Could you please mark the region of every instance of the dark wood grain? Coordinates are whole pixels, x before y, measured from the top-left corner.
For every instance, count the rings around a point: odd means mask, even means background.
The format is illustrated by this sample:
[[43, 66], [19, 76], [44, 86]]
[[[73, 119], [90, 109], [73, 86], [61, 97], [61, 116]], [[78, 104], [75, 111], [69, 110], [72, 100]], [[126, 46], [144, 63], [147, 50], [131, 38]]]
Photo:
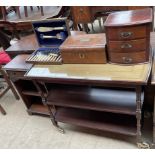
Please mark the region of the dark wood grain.
[[150, 8], [144, 8], [146, 9], [134, 10], [124, 11], [120, 12], [112, 13], [108, 16], [104, 24], [104, 26], [108, 26], [112, 27], [119, 26], [123, 26], [138, 25], [147, 23], [151, 23], [152, 21], [152, 9]]
[[11, 70], [16, 71], [25, 71], [29, 70], [32, 66], [31, 64], [28, 64], [24, 61], [30, 56], [26, 54], [22, 54], [24, 55], [19, 55], [13, 59], [10, 63], [7, 64], [2, 68], [8, 71], [10, 70], [13, 71]]
[[84, 110], [79, 109], [67, 108], [59, 107], [56, 114], [56, 121], [67, 123], [74, 125], [76, 125], [89, 128], [101, 130], [111, 132], [123, 134], [133, 136], [137, 135], [136, 134], [136, 127], [135, 129], [136, 120], [134, 117], [130, 117], [127, 115], [120, 115], [110, 114], [110, 115], [107, 113]]
[[135, 108], [136, 110], [136, 104], [135, 100], [136, 100], [135, 92], [132, 90], [124, 90], [111, 88], [98, 88], [88, 87], [70, 86], [57, 86], [50, 90], [49, 95], [47, 99], [47, 104], [51, 105], [55, 105], [59, 106], [86, 109], [109, 112], [132, 115], [136, 114]]

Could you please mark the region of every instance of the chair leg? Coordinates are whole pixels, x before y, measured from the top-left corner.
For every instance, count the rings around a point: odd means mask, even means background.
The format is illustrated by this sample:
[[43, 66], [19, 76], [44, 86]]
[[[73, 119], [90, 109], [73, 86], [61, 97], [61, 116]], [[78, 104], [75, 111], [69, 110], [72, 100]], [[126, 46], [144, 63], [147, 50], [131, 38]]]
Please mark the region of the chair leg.
[[40, 6], [41, 10], [41, 15], [44, 16], [43, 6]]
[[4, 115], [6, 115], [6, 112], [2, 106], [0, 104], [0, 112]]
[[15, 8], [19, 18], [21, 19], [21, 16], [19, 6], [16, 6]]
[[27, 6], [24, 6], [25, 17], [28, 17], [28, 13]]
[[8, 77], [6, 72], [2, 69], [0, 71], [3, 76], [9, 87], [12, 91], [16, 99], [19, 100], [20, 98], [15, 89], [12, 83]]
[[31, 11], [33, 11], [33, 6], [30, 6]]
[[5, 6], [1, 6], [2, 16], [3, 14], [3, 20], [6, 21], [6, 13]]

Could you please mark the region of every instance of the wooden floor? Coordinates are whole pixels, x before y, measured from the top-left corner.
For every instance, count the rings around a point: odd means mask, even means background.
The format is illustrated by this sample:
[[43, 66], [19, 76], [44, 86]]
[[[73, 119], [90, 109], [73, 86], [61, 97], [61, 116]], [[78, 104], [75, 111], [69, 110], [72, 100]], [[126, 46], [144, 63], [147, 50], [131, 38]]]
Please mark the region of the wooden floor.
[[[26, 22], [32, 20], [40, 20], [50, 18], [58, 14], [62, 7], [60, 6], [43, 6], [44, 14], [44, 16], [41, 16], [41, 11], [39, 10], [38, 9], [36, 6], [33, 6], [33, 11], [30, 10], [30, 7], [27, 7], [28, 11], [28, 17], [25, 17], [24, 11], [24, 7], [22, 5], [20, 8], [21, 18], [21, 20], [18, 16], [14, 11], [8, 14], [7, 16], [7, 20], [13, 22]], [[2, 17], [0, 20], [3, 20]]]

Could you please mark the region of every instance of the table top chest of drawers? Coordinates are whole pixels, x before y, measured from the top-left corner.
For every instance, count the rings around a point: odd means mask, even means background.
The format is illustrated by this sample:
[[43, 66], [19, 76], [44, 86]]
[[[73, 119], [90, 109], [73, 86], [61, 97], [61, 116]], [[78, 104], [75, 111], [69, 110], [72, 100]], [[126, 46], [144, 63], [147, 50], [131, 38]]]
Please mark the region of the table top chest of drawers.
[[107, 19], [104, 25], [106, 30], [106, 35], [108, 54], [108, 58], [111, 63], [130, 64], [149, 62], [150, 48], [150, 34], [152, 18], [152, 10], [151, 8], [147, 8], [147, 9], [124, 11], [119, 12], [110, 14]]

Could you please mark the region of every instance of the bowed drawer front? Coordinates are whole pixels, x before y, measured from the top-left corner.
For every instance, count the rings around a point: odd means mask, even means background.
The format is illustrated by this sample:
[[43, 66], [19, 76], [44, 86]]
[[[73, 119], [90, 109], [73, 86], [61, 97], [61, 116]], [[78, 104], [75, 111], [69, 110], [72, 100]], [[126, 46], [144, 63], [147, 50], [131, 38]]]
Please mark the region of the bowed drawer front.
[[109, 41], [109, 51], [112, 52], [135, 52], [142, 51], [146, 50], [147, 46], [146, 44], [147, 40], [145, 39], [138, 39], [140, 40], [136, 40], [122, 41]]
[[115, 13], [110, 14], [105, 22], [106, 38], [107, 44], [108, 60], [113, 63], [129, 64], [140, 63], [145, 63], [149, 61], [150, 49], [150, 34], [152, 19], [152, 11], [151, 7], [146, 9], [135, 10], [127, 11], [123, 11]]

